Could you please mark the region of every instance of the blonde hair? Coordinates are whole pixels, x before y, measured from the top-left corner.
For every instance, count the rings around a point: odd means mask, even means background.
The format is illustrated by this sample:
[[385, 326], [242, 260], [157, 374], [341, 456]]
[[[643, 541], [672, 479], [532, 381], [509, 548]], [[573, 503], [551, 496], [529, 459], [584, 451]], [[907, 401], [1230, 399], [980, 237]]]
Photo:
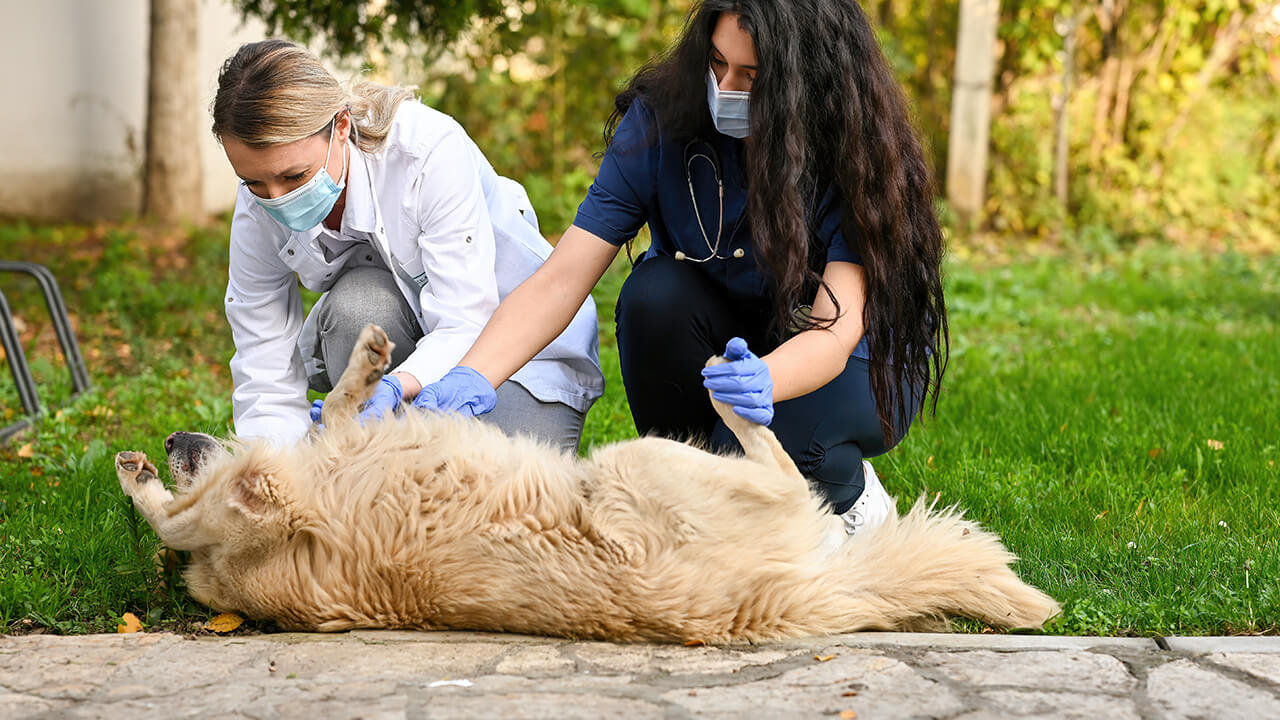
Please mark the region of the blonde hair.
[[360, 150], [372, 153], [382, 149], [400, 102], [414, 97], [414, 86], [388, 86], [362, 81], [348, 89], [324, 68], [317, 57], [298, 45], [284, 40], [266, 40], [244, 45], [224, 63], [219, 74], [217, 92], [211, 108], [213, 133], [220, 141], [227, 137], [233, 137], [252, 147], [264, 147], [293, 142], [327, 130], [337, 115], [344, 110], [350, 110]]

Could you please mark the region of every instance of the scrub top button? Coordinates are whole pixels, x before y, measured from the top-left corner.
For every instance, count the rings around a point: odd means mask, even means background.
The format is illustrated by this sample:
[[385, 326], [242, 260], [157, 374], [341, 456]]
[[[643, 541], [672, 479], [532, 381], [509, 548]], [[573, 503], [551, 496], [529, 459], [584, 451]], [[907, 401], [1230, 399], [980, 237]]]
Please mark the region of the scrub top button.
[[678, 261], [682, 261], [686, 259], [686, 254], [681, 251], [676, 251], [674, 254], [674, 259]]
[[745, 252], [742, 248], [734, 249], [733, 257], [740, 259], [745, 256]]

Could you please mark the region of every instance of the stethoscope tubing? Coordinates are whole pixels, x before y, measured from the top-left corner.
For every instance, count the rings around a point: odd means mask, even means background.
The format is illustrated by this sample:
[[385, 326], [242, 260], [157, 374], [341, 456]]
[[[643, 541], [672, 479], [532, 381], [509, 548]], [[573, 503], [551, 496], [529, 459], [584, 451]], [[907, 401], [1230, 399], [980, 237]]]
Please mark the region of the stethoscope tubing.
[[[694, 258], [681, 251], [675, 251], [674, 256], [677, 261], [687, 260], [698, 264], [714, 260], [726, 260], [744, 257], [745, 251], [740, 248], [725, 256], [718, 255], [722, 236], [724, 209], [724, 184], [720, 166], [712, 148], [708, 145], [710, 153], [698, 151], [689, 153], [696, 141], [692, 141], [685, 147], [685, 164], [687, 184], [696, 221], [708, 252], [706, 257]], [[718, 213], [714, 244], [703, 222], [693, 186], [692, 177], [693, 164], [699, 157], [711, 164], [717, 187]], [[740, 223], [736, 223], [729, 240], [730, 245]]]

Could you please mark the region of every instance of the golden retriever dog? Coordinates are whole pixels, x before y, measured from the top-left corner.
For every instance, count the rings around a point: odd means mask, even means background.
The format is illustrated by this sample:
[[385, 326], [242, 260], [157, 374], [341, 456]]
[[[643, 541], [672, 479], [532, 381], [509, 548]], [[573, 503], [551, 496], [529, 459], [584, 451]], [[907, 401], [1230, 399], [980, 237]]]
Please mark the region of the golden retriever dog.
[[356, 414], [389, 363], [391, 344], [379, 327], [365, 329], [343, 377], [322, 408], [324, 427], [289, 449], [262, 443], [221, 443], [205, 435], [176, 433], [165, 442], [177, 492], [168, 491], [143, 453], [120, 452], [115, 461], [122, 489], [168, 547], [192, 552], [185, 578], [193, 598], [219, 611], [235, 611], [291, 629], [337, 631], [355, 628], [472, 629], [612, 640], [728, 644], [857, 631], [939, 628], [951, 614], [977, 618], [997, 627], [1039, 627], [1059, 609], [1052, 599], [1020, 580], [1008, 565], [1015, 559], [995, 536], [951, 510], [936, 511], [919, 501], [910, 512], [844, 540], [840, 522], [817, 497], [768, 428], [745, 421], [721, 404], [716, 409], [740, 441], [746, 457], [717, 455], [673, 440], [646, 438], [605, 446], [584, 460], [471, 419], [409, 411], [400, 419], [362, 424]]

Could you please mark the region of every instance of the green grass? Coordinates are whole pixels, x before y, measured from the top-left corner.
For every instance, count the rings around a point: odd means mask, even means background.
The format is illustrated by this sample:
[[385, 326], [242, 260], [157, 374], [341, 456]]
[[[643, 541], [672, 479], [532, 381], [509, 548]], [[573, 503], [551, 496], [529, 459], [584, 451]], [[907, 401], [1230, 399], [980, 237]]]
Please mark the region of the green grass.
[[[952, 259], [946, 267], [954, 349], [937, 417], [917, 424], [901, 446], [875, 465], [903, 509], [917, 496], [958, 504], [1001, 536], [1019, 556], [1022, 576], [1063, 601], [1066, 610], [1048, 631], [1075, 634], [1208, 634], [1280, 631], [1280, 340], [1280, 258], [1195, 255], [1163, 247], [1092, 256], [1040, 253], [1013, 260]], [[68, 383], [34, 286], [2, 276], [0, 284], [30, 329], [24, 336], [49, 413], [30, 432], [0, 449], [0, 631], [46, 627], [59, 632], [111, 631], [123, 612], [133, 612], [154, 627], [187, 629], [209, 614], [186, 598], [178, 578], [155, 569], [158, 542], [120, 493], [111, 463], [115, 450], [136, 448], [160, 457], [164, 435], [179, 428], [221, 433], [228, 429], [230, 339], [219, 305], [225, 280], [225, 226], [168, 235], [144, 228], [9, 226], [0, 228], [0, 255], [47, 262], [62, 280], [95, 383], [94, 390], [68, 402]], [[621, 259], [597, 290], [608, 391], [588, 416], [583, 448], [634, 436], [618, 373], [611, 309], [626, 268]], [[11, 422], [18, 402], [7, 372], [0, 379], [0, 416]]]

